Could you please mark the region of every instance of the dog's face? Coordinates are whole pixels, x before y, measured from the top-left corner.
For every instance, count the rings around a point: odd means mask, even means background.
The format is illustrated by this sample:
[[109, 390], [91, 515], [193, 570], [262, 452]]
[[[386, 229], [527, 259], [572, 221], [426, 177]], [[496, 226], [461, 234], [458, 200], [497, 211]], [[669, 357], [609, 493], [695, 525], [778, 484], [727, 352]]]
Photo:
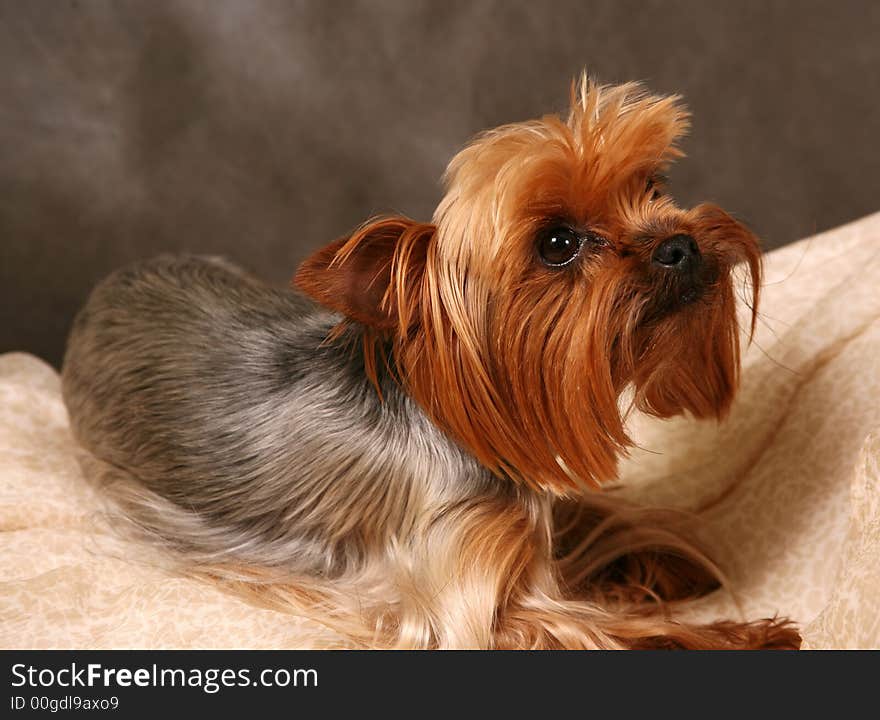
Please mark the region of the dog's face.
[[428, 414], [492, 470], [537, 487], [562, 492], [615, 477], [617, 456], [629, 445], [619, 404], [620, 393], [632, 385], [637, 408], [664, 417], [687, 411], [698, 417], [723, 417], [738, 385], [739, 338], [732, 267], [743, 260], [751, 278], [751, 307], [755, 309], [761, 273], [758, 244], [751, 233], [715, 205], [680, 210], [663, 190], [662, 172], [679, 153], [674, 143], [687, 128], [687, 115], [676, 99], [646, 96], [636, 84], [603, 89], [584, 80], [573, 90], [571, 115], [500, 127], [481, 136], [454, 158], [447, 171], [447, 192], [430, 225], [399, 218], [377, 219], [305, 261], [296, 278], [298, 286], [321, 302], [370, 328], [368, 343], [385, 334], [390, 338], [401, 381]]

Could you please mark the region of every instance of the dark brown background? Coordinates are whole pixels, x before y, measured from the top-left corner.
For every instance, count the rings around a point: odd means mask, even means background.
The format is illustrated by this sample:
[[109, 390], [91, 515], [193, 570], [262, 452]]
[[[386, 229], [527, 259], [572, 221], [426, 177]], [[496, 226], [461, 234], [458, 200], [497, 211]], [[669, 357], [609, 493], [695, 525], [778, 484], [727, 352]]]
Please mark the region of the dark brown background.
[[426, 2], [259, 2], [245, 1], [133, 2], [0, 0], [0, 350], [26, 350], [58, 363], [70, 320], [92, 284], [109, 270], [133, 259], [169, 250], [226, 254], [276, 282], [285, 282], [304, 255], [378, 211], [398, 210], [427, 220], [441, 192], [437, 181], [448, 159], [476, 130], [564, 109], [569, 79], [584, 66], [605, 82], [642, 78], [655, 90], [684, 94], [695, 115], [687, 158], [673, 173], [673, 191], [683, 203], [712, 198], [748, 221], [771, 248], [880, 209], [880, 4], [872, 2], [722, 2], [518, 1]]

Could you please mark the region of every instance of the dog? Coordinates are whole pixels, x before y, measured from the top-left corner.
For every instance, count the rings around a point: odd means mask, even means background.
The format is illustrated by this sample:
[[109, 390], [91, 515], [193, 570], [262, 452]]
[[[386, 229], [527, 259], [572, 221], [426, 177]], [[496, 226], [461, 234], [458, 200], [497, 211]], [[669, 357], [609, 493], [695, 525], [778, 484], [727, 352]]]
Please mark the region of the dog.
[[572, 83], [569, 115], [511, 124], [481, 134], [453, 158], [445, 176], [445, 194], [429, 224], [398, 216], [375, 218], [304, 260], [290, 290], [270, 287], [221, 259], [165, 256], [118, 271], [97, 286], [73, 324], [63, 365], [63, 393], [76, 437], [102, 470], [107, 491], [134, 527], [172, 552], [186, 568], [273, 605], [313, 617], [333, 629], [343, 646], [397, 648], [796, 648], [800, 638], [789, 621], [777, 618], [697, 624], [677, 620], [671, 608], [717, 587], [719, 573], [679, 515], [625, 504], [603, 490], [631, 442], [624, 423], [631, 407], [658, 417], [724, 418], [739, 384], [740, 335], [732, 270], [742, 266], [750, 279], [753, 334], [762, 265], [757, 239], [746, 227], [714, 204], [681, 210], [665, 191], [663, 174], [676, 157], [690, 118], [678, 96], [653, 96], [637, 83], [603, 87], [585, 76]]

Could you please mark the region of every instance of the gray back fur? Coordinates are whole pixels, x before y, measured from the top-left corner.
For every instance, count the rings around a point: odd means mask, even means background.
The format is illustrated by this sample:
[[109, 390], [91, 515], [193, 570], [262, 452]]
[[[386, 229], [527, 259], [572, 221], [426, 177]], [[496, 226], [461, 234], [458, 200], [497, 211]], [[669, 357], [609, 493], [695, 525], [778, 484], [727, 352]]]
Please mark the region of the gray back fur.
[[453, 503], [484, 490], [503, 491], [483, 469], [429, 421], [383, 368], [380, 378], [383, 399], [365, 377], [358, 328], [349, 328], [338, 341], [326, 342], [328, 333], [341, 320], [294, 291], [271, 288], [219, 259], [163, 256], [116, 272], [96, 287], [74, 324], [63, 365], [63, 392], [77, 439], [96, 457], [129, 479], [124, 490], [136, 523], [178, 549], [207, 558], [243, 560], [332, 577], [368, 560], [367, 554], [406, 535], [414, 507]]

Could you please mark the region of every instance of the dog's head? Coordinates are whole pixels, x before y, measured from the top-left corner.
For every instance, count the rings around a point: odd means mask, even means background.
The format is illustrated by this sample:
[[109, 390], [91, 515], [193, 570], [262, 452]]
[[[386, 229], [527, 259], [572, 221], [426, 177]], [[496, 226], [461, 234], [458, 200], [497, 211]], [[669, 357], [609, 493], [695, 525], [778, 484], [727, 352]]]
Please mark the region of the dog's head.
[[300, 267], [295, 283], [313, 298], [368, 328], [367, 338], [388, 337], [402, 383], [435, 422], [462, 443], [489, 469], [536, 487], [561, 493], [615, 477], [617, 456], [629, 445], [618, 398], [632, 386], [636, 408], [664, 418], [686, 411], [697, 417], [723, 417], [737, 387], [740, 343], [732, 268], [742, 261], [751, 276], [752, 330], [760, 280], [760, 254], [755, 236], [721, 209], [710, 204], [681, 210], [663, 190], [663, 171], [680, 153], [675, 144], [688, 127], [687, 114], [676, 97], [653, 97], [634, 84], [603, 88], [584, 78], [572, 87], [572, 104], [567, 120], [555, 116], [501, 127], [482, 134], [453, 159], [446, 174], [446, 194], [429, 225], [396, 216], [369, 221], [352, 235], [316, 253]]

